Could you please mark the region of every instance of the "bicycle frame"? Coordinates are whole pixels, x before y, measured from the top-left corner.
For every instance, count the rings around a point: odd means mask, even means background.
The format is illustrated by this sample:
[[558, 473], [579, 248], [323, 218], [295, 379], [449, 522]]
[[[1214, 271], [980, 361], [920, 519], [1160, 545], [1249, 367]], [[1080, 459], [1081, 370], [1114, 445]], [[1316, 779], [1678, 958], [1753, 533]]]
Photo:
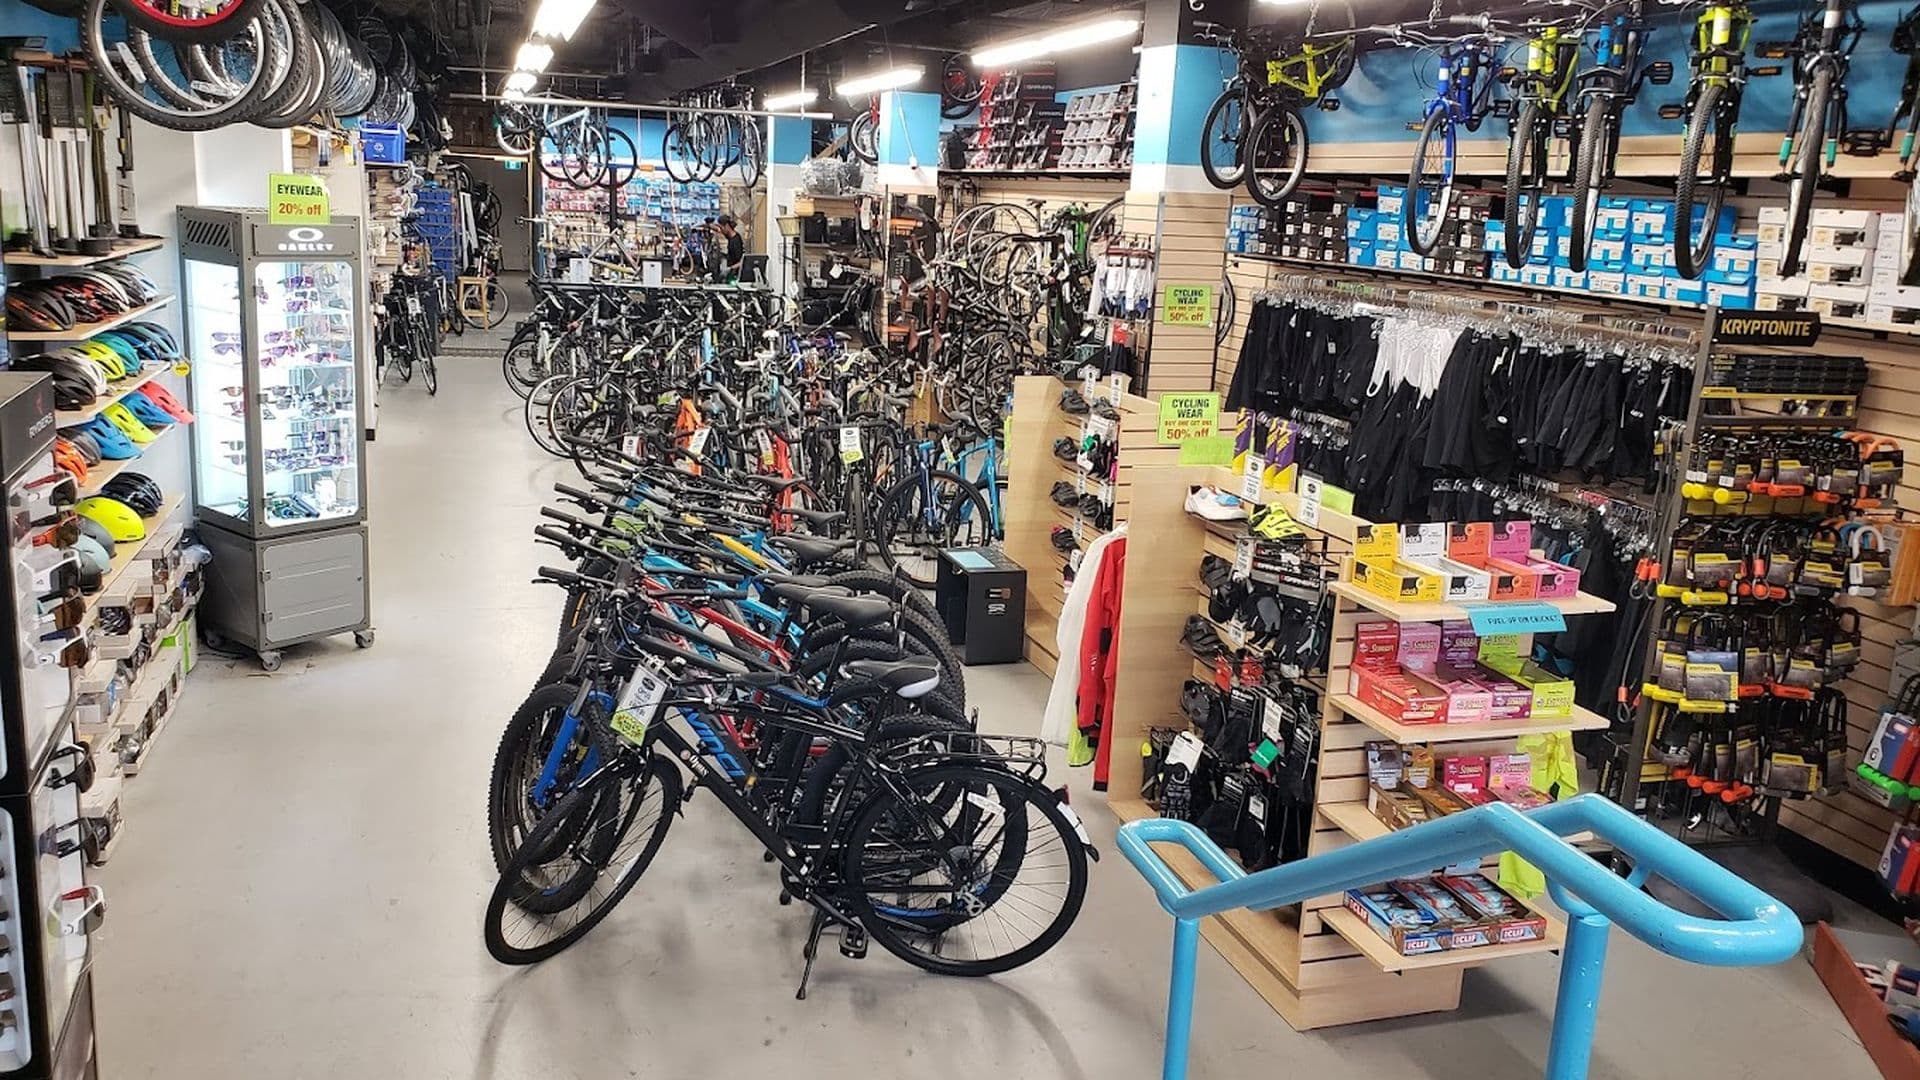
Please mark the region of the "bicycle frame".
[[1297, 94], [1304, 103], [1318, 102], [1326, 93], [1338, 87], [1332, 77], [1346, 55], [1351, 54], [1357, 46], [1356, 36], [1347, 35], [1326, 46], [1310, 41], [1301, 42], [1299, 52], [1286, 57], [1268, 59], [1265, 64], [1265, 81], [1269, 88], [1280, 87]]
[[[1435, 92], [1423, 112], [1423, 118], [1444, 110], [1451, 121], [1449, 127], [1465, 126], [1470, 131], [1475, 129], [1490, 110], [1490, 98], [1497, 81], [1497, 58], [1491, 48], [1482, 42], [1448, 45], [1441, 50], [1439, 67], [1435, 81]], [[1450, 129], [1445, 142], [1448, 179], [1452, 176], [1457, 141]]]
[[1752, 30], [1753, 16], [1746, 4], [1709, 4], [1696, 19], [1693, 46], [1690, 56], [1692, 86], [1716, 83], [1738, 87], [1744, 81], [1745, 58]]

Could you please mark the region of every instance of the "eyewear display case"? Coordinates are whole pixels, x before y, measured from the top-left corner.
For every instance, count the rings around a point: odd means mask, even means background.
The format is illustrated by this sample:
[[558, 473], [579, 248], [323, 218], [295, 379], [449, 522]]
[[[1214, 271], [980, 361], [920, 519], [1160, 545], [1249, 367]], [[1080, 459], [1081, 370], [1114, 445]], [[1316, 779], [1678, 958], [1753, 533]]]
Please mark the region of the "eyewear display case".
[[364, 646], [371, 643], [366, 558], [365, 404], [361, 392], [363, 281], [357, 219], [340, 217], [325, 225], [272, 225], [263, 210], [182, 207], [178, 213], [194, 406], [203, 420], [194, 427], [194, 487], [201, 537], [214, 555], [201, 612], [204, 628], [256, 651], [269, 671], [278, 666], [281, 647], [348, 631]]

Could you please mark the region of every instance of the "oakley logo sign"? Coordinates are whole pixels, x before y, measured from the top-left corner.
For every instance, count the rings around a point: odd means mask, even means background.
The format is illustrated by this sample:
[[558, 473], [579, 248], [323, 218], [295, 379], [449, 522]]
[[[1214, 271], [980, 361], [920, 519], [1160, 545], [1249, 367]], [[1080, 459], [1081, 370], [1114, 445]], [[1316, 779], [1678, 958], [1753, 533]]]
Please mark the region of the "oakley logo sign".
[[301, 226], [287, 229], [285, 233], [285, 239], [276, 243], [275, 250], [288, 253], [332, 252], [338, 246], [328, 238], [326, 230], [317, 227]]

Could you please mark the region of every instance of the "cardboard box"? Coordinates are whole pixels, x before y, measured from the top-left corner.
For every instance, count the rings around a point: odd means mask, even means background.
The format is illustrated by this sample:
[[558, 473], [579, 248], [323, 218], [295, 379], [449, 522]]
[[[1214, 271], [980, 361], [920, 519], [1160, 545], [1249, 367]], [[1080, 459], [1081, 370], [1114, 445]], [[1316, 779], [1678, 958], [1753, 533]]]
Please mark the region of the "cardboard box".
[[1537, 718], [1570, 719], [1573, 714], [1576, 683], [1546, 670], [1528, 659], [1498, 654], [1483, 655], [1480, 660], [1486, 667], [1527, 688], [1533, 694], [1531, 715]]
[[1404, 602], [1439, 602], [1443, 594], [1443, 582], [1441, 577], [1417, 565], [1396, 558], [1390, 559], [1356, 559], [1352, 565], [1352, 578], [1355, 583], [1385, 599]]
[[1443, 578], [1442, 596], [1447, 602], [1482, 601], [1489, 599], [1491, 592], [1491, 575], [1484, 570], [1441, 556], [1408, 560]]
[[1430, 784], [1425, 787], [1403, 787], [1403, 791], [1410, 794], [1424, 806], [1430, 818], [1441, 817], [1471, 809], [1471, 804], [1439, 784]]
[[1371, 929], [1403, 956], [1424, 955], [1446, 951], [1450, 931], [1435, 926], [1420, 910], [1391, 888], [1383, 885], [1349, 891], [1344, 899], [1347, 909], [1364, 920]]
[[1443, 875], [1437, 879], [1438, 883], [1458, 897], [1474, 915], [1490, 924], [1495, 944], [1509, 944], [1543, 940], [1547, 933], [1547, 919], [1529, 909], [1481, 873], [1460, 875]]
[[1507, 788], [1522, 788], [1530, 785], [1532, 770], [1531, 754], [1526, 753], [1509, 753], [1489, 756], [1488, 761], [1488, 786], [1497, 792]]
[[1489, 758], [1481, 755], [1456, 755], [1442, 759], [1441, 766], [1442, 787], [1457, 796], [1485, 790], [1488, 779]]
[[1424, 674], [1430, 672], [1439, 659], [1441, 648], [1441, 627], [1431, 623], [1410, 622], [1398, 625], [1397, 666], [1403, 669]]
[[1441, 662], [1435, 665], [1427, 675], [1430, 681], [1447, 695], [1447, 723], [1464, 723], [1483, 722], [1489, 718], [1493, 703], [1492, 692], [1474, 678], [1471, 670], [1458, 668]]
[[1489, 668], [1479, 665], [1475, 679], [1488, 689], [1493, 699], [1488, 714], [1490, 720], [1512, 720], [1525, 719], [1531, 716], [1533, 705], [1533, 691]]
[[1371, 813], [1390, 829], [1396, 830], [1427, 822], [1430, 818], [1427, 809], [1417, 798], [1398, 789], [1389, 789], [1376, 785], [1369, 786], [1368, 806]]
[[1399, 555], [1399, 535], [1397, 526], [1390, 523], [1356, 524], [1353, 554], [1359, 559], [1390, 559]]
[[1492, 927], [1474, 914], [1461, 898], [1432, 878], [1398, 879], [1390, 883], [1391, 887], [1437, 926], [1449, 931], [1444, 945], [1449, 950], [1482, 947], [1493, 941]]
[[1390, 621], [1359, 623], [1355, 627], [1356, 640], [1353, 660], [1351, 666], [1383, 671], [1393, 671], [1399, 667], [1398, 652], [1399, 624]]
[[1365, 704], [1402, 724], [1444, 723], [1446, 719], [1447, 695], [1416, 673], [1401, 671], [1379, 671], [1353, 666], [1349, 671], [1349, 693]]

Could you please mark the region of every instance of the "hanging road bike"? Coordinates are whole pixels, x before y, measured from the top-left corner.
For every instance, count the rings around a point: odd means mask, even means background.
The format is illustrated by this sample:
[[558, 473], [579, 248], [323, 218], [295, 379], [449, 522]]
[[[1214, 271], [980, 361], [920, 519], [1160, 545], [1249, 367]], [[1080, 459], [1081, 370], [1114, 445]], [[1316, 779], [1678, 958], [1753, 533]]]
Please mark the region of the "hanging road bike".
[[726, 170], [738, 168], [742, 185], [750, 187], [757, 183], [764, 166], [764, 143], [760, 117], [710, 110], [751, 110], [755, 104], [752, 87], [727, 84], [687, 92], [676, 97], [675, 102], [686, 110], [669, 114], [661, 151], [663, 165], [670, 178], [682, 183], [708, 181]]
[[[1681, 105], [1663, 107], [1659, 112], [1665, 118], [1689, 117], [1676, 180], [1673, 242], [1675, 264], [1681, 276], [1695, 280], [1710, 264], [1715, 244], [1715, 228], [1732, 176], [1735, 132], [1747, 75], [1746, 50], [1754, 17], [1744, 3], [1709, 3], [1697, 17], [1689, 59], [1690, 77], [1686, 98]], [[1703, 225], [1695, 236], [1697, 221]]]
[[1669, 84], [1674, 71], [1672, 63], [1658, 60], [1641, 69], [1639, 58], [1650, 27], [1643, 17], [1641, 0], [1631, 0], [1623, 12], [1607, 17], [1604, 11], [1593, 30], [1591, 63], [1577, 76], [1580, 126], [1573, 163], [1570, 223], [1569, 266], [1575, 271], [1585, 271], [1594, 230], [1599, 198], [1614, 178], [1625, 108], [1634, 102], [1643, 83]]
[[1477, 27], [1473, 32], [1457, 37], [1438, 36], [1411, 26], [1386, 27], [1383, 32], [1393, 41], [1437, 50], [1439, 62], [1434, 82], [1435, 92], [1426, 107], [1418, 138], [1402, 207], [1404, 239], [1420, 255], [1429, 255], [1438, 245], [1451, 210], [1456, 174], [1458, 130], [1474, 131], [1494, 109], [1491, 97], [1499, 75], [1497, 47], [1500, 36], [1492, 32], [1485, 17], [1456, 16], [1443, 21], [1448, 24]]
[[507, 153], [535, 158], [535, 164], [549, 180], [584, 190], [605, 185], [616, 189], [625, 186], [638, 172], [638, 153], [630, 136], [610, 124], [605, 111], [582, 106], [572, 107], [530, 99], [498, 102], [494, 119], [496, 140]]

